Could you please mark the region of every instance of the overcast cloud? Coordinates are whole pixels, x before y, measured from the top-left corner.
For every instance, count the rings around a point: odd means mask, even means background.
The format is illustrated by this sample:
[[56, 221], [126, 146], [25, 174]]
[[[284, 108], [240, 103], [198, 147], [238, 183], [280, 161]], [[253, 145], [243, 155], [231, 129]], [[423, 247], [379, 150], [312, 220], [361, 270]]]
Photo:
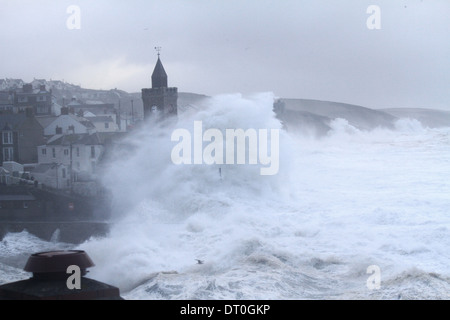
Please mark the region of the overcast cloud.
[[[217, 93], [271, 91], [283, 98], [307, 98], [352, 103], [374, 108], [393, 107], [426, 107], [450, 110], [450, 0], [270, 0], [179, 0], [119, 0], [58, 0], [0, 0], [0, 78], [21, 78], [25, 81], [31, 81], [35, 78], [58, 79], [95, 89], [119, 88], [133, 93], [151, 85], [150, 77], [156, 60], [155, 46], [162, 46], [161, 58], [169, 76], [169, 85], [178, 87], [180, 91], [212, 95]], [[366, 11], [369, 5], [378, 5], [381, 10], [381, 30], [369, 30], [365, 23], [370, 16]], [[70, 15], [66, 11], [70, 5], [80, 6], [81, 30], [69, 30], [65, 23]]]

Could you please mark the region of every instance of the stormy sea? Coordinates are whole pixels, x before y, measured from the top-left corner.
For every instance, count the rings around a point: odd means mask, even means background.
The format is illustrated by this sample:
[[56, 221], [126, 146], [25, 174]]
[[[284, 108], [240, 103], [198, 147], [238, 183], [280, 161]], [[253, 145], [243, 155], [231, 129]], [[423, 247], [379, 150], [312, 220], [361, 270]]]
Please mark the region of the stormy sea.
[[[84, 249], [96, 264], [87, 277], [118, 286], [124, 299], [426, 299], [450, 299], [450, 126], [430, 127], [416, 119], [393, 116], [388, 127], [385, 118], [368, 126], [355, 122], [355, 113], [347, 112], [347, 116], [306, 115], [301, 109], [296, 115], [304, 120], [297, 130], [292, 123], [293, 116], [280, 121], [273, 112], [274, 94], [262, 93], [251, 96], [236, 94], [216, 96], [181, 113], [176, 124], [149, 124], [131, 134], [126, 141], [128, 148], [118, 148], [103, 175], [103, 182], [114, 195], [113, 223], [109, 235], [103, 238], [92, 238], [79, 245], [59, 242], [57, 235], [50, 241], [43, 241], [26, 232], [7, 234], [0, 243], [0, 284], [30, 277], [22, 269], [29, 255], [35, 252], [58, 249]], [[222, 165], [212, 164], [174, 164], [170, 156], [176, 142], [170, 140], [174, 128], [184, 128], [192, 133], [194, 120], [202, 122], [204, 128], [279, 129], [279, 169], [276, 175], [260, 175], [261, 164]], [[376, 266], [379, 273], [379, 287], [371, 286], [371, 266]]]

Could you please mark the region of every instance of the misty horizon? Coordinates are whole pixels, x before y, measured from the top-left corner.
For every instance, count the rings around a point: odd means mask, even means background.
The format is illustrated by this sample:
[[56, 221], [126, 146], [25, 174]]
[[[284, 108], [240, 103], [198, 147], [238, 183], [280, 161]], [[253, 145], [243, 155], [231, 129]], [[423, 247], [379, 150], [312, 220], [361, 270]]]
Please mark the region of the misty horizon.
[[[150, 76], [157, 58], [155, 47], [162, 47], [161, 58], [169, 75], [169, 84], [183, 91], [213, 96], [217, 94], [239, 92], [246, 94], [258, 92], [272, 92], [279, 97], [341, 102], [373, 108], [429, 108], [450, 110], [449, 77], [449, 21], [450, 3], [443, 0], [431, 2], [411, 0], [394, 3], [387, 1], [361, 1], [356, 4], [350, 0], [331, 5], [329, 1], [282, 1], [215, 2], [199, 1], [186, 3], [182, 1], [168, 3], [164, 1], [149, 2], [137, 0], [131, 3], [104, 1], [76, 1], [8, 1], [2, 0], [0, 40], [9, 47], [0, 53], [0, 59], [3, 72], [0, 78], [21, 78], [28, 82], [34, 78], [59, 79], [96, 90], [118, 88], [128, 92], [139, 92], [150, 85]], [[380, 28], [371, 30], [367, 27], [372, 15], [366, 12], [372, 4], [380, 8]], [[73, 13], [71, 6], [79, 8], [79, 25], [69, 29]]]

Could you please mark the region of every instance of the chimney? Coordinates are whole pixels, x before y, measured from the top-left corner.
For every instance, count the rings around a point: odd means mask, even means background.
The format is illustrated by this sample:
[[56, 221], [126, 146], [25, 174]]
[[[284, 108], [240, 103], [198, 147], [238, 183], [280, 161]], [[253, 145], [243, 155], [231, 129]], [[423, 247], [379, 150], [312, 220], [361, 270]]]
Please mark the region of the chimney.
[[32, 107], [29, 107], [25, 109], [26, 117], [29, 118], [33, 117], [34, 115], [34, 111]]
[[69, 113], [69, 108], [67, 107], [62, 107], [61, 110], [61, 115], [68, 115]]
[[24, 84], [22, 89], [23, 91], [23, 92], [27, 93], [31, 93], [33, 89], [32, 88], [32, 84]]

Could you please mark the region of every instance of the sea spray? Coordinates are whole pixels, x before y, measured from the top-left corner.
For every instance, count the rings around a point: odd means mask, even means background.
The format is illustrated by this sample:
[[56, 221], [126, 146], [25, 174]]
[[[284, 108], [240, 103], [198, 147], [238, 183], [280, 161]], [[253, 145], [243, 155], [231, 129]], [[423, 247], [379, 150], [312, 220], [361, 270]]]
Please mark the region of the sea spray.
[[[247, 97], [236, 94], [214, 97], [197, 106], [197, 111], [181, 114], [176, 124], [151, 124], [129, 135], [124, 148], [118, 150], [104, 175], [104, 182], [114, 195], [116, 222], [107, 238], [90, 240], [78, 247], [87, 251], [97, 265], [88, 276], [120, 287], [126, 299], [270, 299], [385, 298], [389, 299], [408, 298], [446, 298], [449, 291], [448, 248], [450, 244], [450, 219], [448, 215], [450, 180], [446, 173], [450, 171], [450, 128], [430, 129], [408, 120], [401, 120], [394, 129], [356, 130], [343, 120], [335, 120], [328, 135], [316, 139], [280, 130], [280, 172], [273, 176], [260, 176], [258, 166], [248, 165], [222, 167], [222, 176], [216, 165], [178, 166], [171, 162], [170, 153], [174, 145], [169, 135], [175, 127], [191, 128], [194, 121], [202, 121], [205, 128], [282, 128], [272, 111], [272, 94], [264, 94]], [[29, 234], [6, 236], [8, 255], [0, 251], [2, 264], [16, 258], [23, 252], [55, 245], [46, 242], [38, 246], [27, 246]], [[367, 286], [368, 266], [378, 266], [381, 273], [380, 289], [370, 290]], [[8, 273], [16, 269], [2, 268]]]

